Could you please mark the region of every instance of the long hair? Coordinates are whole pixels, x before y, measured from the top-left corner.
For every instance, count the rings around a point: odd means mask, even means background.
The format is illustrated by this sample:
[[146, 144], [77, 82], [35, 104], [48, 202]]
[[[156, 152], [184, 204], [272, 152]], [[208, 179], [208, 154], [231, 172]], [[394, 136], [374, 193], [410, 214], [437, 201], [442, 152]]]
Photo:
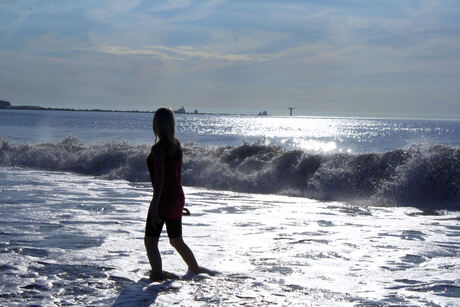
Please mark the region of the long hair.
[[169, 157], [174, 156], [179, 148], [180, 144], [178, 140], [175, 137], [175, 121], [173, 112], [170, 108], [162, 107], [157, 110], [154, 115], [153, 120], [153, 131], [155, 135], [155, 144], [158, 138], [162, 145], [165, 146], [166, 152]]

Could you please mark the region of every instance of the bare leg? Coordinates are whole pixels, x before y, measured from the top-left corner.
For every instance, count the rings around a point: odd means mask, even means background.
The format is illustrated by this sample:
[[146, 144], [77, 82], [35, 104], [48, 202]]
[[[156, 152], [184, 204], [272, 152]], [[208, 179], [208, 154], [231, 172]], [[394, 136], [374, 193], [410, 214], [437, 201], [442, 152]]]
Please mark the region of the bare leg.
[[199, 267], [191, 249], [184, 242], [182, 237], [178, 237], [176, 238], [170, 238], [170, 243], [177, 251], [181, 256], [187, 265], [190, 271], [191, 271], [196, 274], [203, 272], [200, 267]]
[[144, 241], [147, 252], [147, 254], [152, 270], [151, 278], [155, 280], [161, 280], [162, 278], [162, 262], [160, 253], [158, 249], [158, 247], [159, 237], [155, 237], [145, 236]]

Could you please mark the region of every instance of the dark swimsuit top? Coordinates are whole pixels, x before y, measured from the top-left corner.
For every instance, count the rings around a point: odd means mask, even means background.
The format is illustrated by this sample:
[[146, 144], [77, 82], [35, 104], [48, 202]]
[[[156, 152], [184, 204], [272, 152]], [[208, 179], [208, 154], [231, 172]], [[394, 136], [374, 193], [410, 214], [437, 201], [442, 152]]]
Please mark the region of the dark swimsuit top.
[[[176, 155], [172, 157], [165, 157], [164, 162], [164, 180], [158, 210], [159, 217], [163, 217], [177, 219], [181, 219], [185, 200], [181, 180], [182, 149], [180, 147]], [[147, 158], [147, 163], [150, 175], [152, 186], [155, 187], [155, 169], [152, 152], [151, 152]]]

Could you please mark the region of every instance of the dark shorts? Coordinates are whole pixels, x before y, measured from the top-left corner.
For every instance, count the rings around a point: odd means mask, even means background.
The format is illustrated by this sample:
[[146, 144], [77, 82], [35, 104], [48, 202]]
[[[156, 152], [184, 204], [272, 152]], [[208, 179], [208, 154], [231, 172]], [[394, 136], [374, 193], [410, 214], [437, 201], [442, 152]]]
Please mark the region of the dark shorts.
[[145, 235], [151, 237], [159, 237], [161, 233], [164, 224], [166, 223], [166, 227], [167, 233], [169, 238], [174, 238], [181, 237], [182, 235], [182, 226], [181, 219], [176, 219], [159, 217], [163, 220], [161, 222], [155, 225], [155, 228], [150, 221], [150, 213], [147, 217], [145, 232]]

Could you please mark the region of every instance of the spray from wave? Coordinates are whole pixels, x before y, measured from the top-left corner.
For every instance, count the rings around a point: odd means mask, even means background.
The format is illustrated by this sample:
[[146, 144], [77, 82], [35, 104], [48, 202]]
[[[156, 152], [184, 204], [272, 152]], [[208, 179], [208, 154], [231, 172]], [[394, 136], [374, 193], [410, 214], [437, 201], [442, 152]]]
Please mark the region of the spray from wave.
[[[275, 193], [313, 198], [322, 200], [365, 201], [375, 204], [399, 206], [404, 205], [423, 207], [460, 209], [460, 148], [442, 145], [425, 146], [414, 145], [406, 149], [399, 149], [383, 153], [350, 154], [338, 153], [330, 154], [310, 153], [297, 150], [287, 150], [277, 146], [259, 144], [255, 143], [238, 146], [203, 147], [191, 144], [184, 145], [183, 181], [184, 185], [254, 193]], [[18, 144], [3, 138], [0, 144], [0, 164], [4, 166], [20, 166], [47, 170], [68, 171], [111, 179], [123, 179], [136, 182], [149, 182], [145, 160], [151, 148], [145, 145], [131, 145], [127, 143], [108, 143], [103, 145], [85, 146], [78, 138], [68, 137], [58, 144]]]

